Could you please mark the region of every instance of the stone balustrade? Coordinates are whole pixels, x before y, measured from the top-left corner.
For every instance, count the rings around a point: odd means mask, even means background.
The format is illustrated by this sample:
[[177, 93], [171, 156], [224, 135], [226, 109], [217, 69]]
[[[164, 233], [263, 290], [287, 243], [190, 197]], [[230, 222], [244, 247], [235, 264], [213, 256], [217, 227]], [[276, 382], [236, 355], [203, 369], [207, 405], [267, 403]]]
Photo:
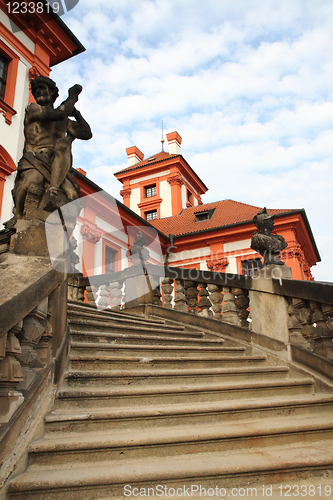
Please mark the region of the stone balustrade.
[[[151, 282], [152, 293], [147, 293], [144, 300], [139, 299], [136, 305], [150, 303], [178, 312], [210, 318], [246, 329], [262, 335], [267, 335], [284, 344], [296, 345], [327, 359], [333, 359], [333, 285], [268, 277], [260, 278], [222, 273], [156, 266], [147, 264], [147, 274]], [[76, 279], [79, 292], [75, 294], [102, 308], [127, 309], [126, 281], [131, 274], [131, 287], [136, 277], [132, 268], [110, 275]], [[131, 301], [131, 307], [136, 304]]]
[[[34, 399], [42, 382], [51, 372], [55, 373], [57, 365], [66, 350], [65, 342], [67, 329], [66, 315], [67, 307], [67, 288], [66, 275], [56, 271], [46, 259], [35, 257], [19, 257], [12, 255], [7, 255], [2, 270], [3, 277], [10, 284], [0, 298], [0, 315], [2, 319], [0, 326], [0, 423], [3, 429], [19, 407], [29, 408], [29, 401]], [[78, 286], [73, 291], [76, 300], [82, 300]]]

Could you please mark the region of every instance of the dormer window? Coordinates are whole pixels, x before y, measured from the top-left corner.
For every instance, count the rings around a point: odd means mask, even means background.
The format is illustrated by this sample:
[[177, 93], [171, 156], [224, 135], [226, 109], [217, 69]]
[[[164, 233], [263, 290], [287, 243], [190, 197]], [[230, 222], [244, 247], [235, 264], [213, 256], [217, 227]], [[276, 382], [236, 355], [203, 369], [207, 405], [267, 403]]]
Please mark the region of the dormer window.
[[156, 196], [157, 192], [156, 188], [156, 184], [155, 184], [153, 185], [152, 185], [145, 187], [145, 196], [146, 198]]
[[195, 218], [196, 222], [206, 221], [211, 219], [215, 211], [215, 208], [204, 211], [195, 213]]

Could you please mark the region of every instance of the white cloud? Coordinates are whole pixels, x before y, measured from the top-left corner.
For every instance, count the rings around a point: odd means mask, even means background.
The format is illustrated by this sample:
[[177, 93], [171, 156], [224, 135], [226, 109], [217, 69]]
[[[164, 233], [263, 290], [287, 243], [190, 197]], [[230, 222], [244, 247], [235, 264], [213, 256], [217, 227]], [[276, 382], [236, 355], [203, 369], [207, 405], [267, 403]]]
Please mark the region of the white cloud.
[[54, 68], [52, 76], [60, 85], [62, 99], [66, 97], [68, 87], [77, 82], [85, 86], [77, 107], [92, 126], [94, 138], [87, 143], [76, 141], [74, 148], [75, 165], [87, 170], [91, 179], [116, 196], [122, 187], [113, 177], [113, 173], [125, 167], [127, 162], [125, 148], [135, 144], [149, 157], [160, 150], [160, 126], [162, 118], [167, 132], [177, 130], [183, 138], [182, 153], [210, 189], [204, 201], [229, 198], [257, 205], [281, 208], [305, 208], [324, 262], [314, 272], [317, 279], [333, 281], [333, 270], [328, 253], [332, 245], [330, 215], [332, 209], [333, 161], [333, 3], [329, 0], [279, 0], [238, 0], [234, 2], [211, 0], [125, 0], [95, 1], [80, 0], [79, 5], [63, 18], [88, 50], [84, 53]]

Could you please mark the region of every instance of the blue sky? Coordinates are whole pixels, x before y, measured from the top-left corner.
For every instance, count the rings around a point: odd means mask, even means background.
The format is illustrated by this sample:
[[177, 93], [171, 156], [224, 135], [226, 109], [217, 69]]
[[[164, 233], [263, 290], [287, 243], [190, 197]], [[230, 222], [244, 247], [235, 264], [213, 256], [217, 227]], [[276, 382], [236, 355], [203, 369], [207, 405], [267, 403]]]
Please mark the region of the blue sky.
[[245, 0], [103, 0], [80, 0], [79, 4], [62, 18], [86, 48], [86, 52], [54, 68], [50, 75], [59, 85], [61, 99], [66, 98], [68, 87], [80, 82], [84, 88], [77, 106], [92, 127], [94, 138], [86, 143], [77, 140], [74, 146], [74, 166], [84, 168], [92, 180], [118, 198], [121, 185], [114, 177], [114, 173], [127, 166], [126, 148], [135, 144], [148, 157], [161, 150], [161, 122], [162, 118], [166, 134], [175, 130], [183, 137], [182, 154], [210, 190], [203, 197], [203, 203], [229, 198], [262, 207], [305, 209], [323, 261], [311, 269], [316, 280], [333, 281], [332, 235], [333, 146], [333, 2], [321, 0]]

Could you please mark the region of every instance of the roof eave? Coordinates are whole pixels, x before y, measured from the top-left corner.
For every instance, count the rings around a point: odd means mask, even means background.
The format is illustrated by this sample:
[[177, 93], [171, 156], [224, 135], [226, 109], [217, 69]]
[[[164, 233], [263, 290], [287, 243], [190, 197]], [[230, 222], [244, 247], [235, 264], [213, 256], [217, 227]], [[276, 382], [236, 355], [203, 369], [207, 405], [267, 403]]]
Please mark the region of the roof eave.
[[129, 208], [111, 195], [105, 191], [99, 186], [92, 181], [87, 177], [81, 173], [75, 170], [75, 175], [81, 180], [89, 185], [98, 192], [103, 191], [107, 198], [111, 198], [115, 200], [117, 204], [117, 206], [135, 218], [140, 221], [140, 225], [144, 225], [152, 228], [157, 231], [158, 235], [167, 240], [169, 239], [163, 232], [156, 228], [151, 224]]

